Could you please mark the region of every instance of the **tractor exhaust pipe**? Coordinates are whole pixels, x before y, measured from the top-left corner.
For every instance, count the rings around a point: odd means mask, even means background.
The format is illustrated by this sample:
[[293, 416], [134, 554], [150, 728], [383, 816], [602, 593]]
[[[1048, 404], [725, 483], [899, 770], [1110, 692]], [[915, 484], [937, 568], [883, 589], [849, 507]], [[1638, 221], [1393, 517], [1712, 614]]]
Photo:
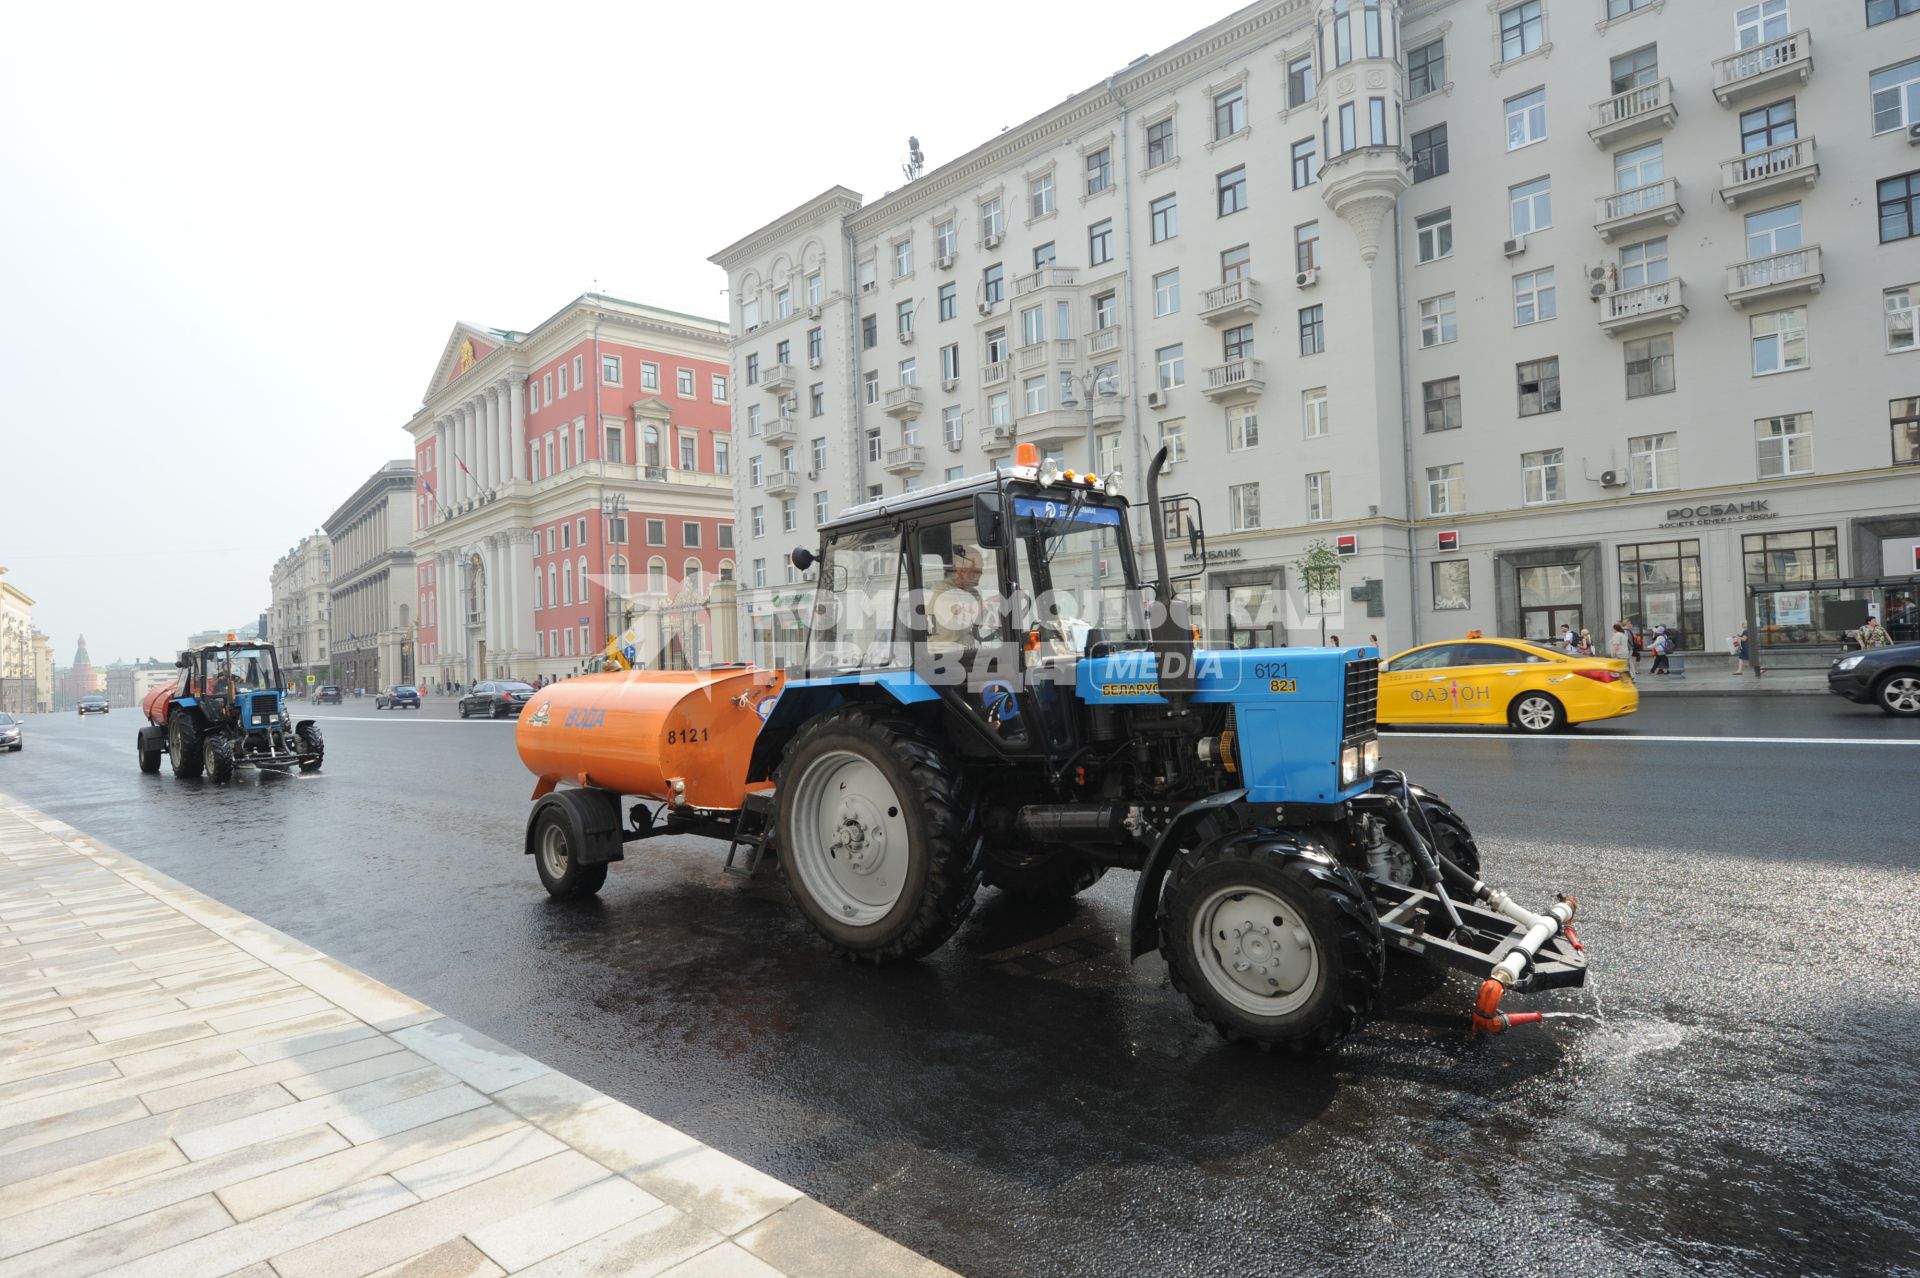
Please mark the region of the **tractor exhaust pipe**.
[[1155, 454], [1149, 466], [1146, 481], [1153, 544], [1156, 601], [1161, 610], [1161, 619], [1153, 629], [1154, 648], [1157, 658], [1157, 676], [1161, 694], [1172, 708], [1182, 711], [1195, 686], [1194, 658], [1195, 638], [1189, 619], [1184, 621], [1174, 615], [1174, 603], [1165, 538], [1165, 517], [1160, 498], [1159, 479], [1169, 459], [1169, 450], [1164, 444]]

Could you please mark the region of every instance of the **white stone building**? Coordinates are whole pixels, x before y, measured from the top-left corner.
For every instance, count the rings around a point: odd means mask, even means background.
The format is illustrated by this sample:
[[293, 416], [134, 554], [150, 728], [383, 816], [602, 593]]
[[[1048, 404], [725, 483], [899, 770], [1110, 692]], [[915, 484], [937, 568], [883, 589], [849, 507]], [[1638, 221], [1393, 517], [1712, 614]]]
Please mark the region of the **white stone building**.
[[329, 586], [327, 651], [333, 679], [345, 688], [364, 688], [370, 696], [376, 688], [414, 682], [416, 581], [412, 534], [415, 473], [411, 460], [389, 462], [371, 476], [322, 524], [334, 560]]
[[285, 677], [303, 687], [311, 674], [316, 682], [326, 682], [330, 663], [328, 636], [330, 590], [332, 573], [332, 545], [323, 531], [305, 536], [275, 564], [270, 576], [269, 640], [274, 644]]
[[1678, 627], [1687, 647], [1715, 649], [1749, 617], [1769, 645], [1813, 653], [1866, 611], [1911, 609], [1920, 524], [1920, 352], [1914, 322], [1920, 248], [1920, 17], [1909, 0], [1270, 0], [1237, 11], [871, 203], [837, 186], [715, 254], [732, 288], [743, 594], [762, 660], [798, 591], [784, 557], [840, 506], [987, 467], [1028, 438], [1084, 467], [1090, 402], [1098, 466], [1138, 497], [1149, 456], [1164, 443], [1177, 460], [1166, 486], [1200, 496], [1208, 519], [1208, 582], [1236, 605], [1209, 618], [1216, 642], [1304, 642], [1320, 633], [1291, 565], [1316, 538], [1349, 552], [1330, 628], [1349, 641], [1377, 634], [1386, 649], [1462, 633], [1545, 634], [1563, 622], [1603, 631], [1617, 617]]
[[32, 619], [34, 599], [5, 578], [7, 570], [0, 566], [0, 710], [19, 713], [31, 713], [38, 708], [35, 635]]

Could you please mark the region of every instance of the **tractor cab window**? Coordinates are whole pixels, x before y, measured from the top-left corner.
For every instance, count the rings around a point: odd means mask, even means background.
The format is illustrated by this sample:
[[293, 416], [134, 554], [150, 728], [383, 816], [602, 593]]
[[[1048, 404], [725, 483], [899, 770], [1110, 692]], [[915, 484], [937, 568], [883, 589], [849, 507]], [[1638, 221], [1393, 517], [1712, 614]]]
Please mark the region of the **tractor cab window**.
[[1022, 576], [1032, 593], [1033, 627], [1040, 633], [1036, 655], [1042, 660], [1085, 656], [1094, 631], [1106, 642], [1146, 640], [1147, 632], [1136, 592], [1128, 590], [1129, 564], [1125, 556], [1123, 519], [1119, 508], [1088, 501], [1084, 492], [1064, 491], [1055, 497], [1013, 497], [1014, 531], [1020, 547]]
[[1000, 741], [1013, 748], [1026, 744], [1027, 734], [1020, 703], [1020, 648], [1007, 640], [1011, 606], [998, 552], [980, 547], [973, 518], [922, 523], [913, 529], [909, 542], [918, 576], [917, 606], [910, 610], [916, 641], [915, 666], [921, 676], [968, 707]]
[[810, 628], [808, 656], [811, 667], [841, 670], [883, 667], [899, 664], [902, 655], [897, 634], [897, 602], [902, 562], [900, 532], [893, 526], [839, 533], [829, 544], [820, 567]]

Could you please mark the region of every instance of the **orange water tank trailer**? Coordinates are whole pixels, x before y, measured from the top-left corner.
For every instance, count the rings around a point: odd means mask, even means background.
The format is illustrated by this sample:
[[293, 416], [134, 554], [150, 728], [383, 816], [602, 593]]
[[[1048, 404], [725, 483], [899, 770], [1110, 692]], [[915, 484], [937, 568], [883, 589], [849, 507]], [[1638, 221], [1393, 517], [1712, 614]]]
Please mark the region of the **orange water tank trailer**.
[[534, 693], [519, 717], [514, 740], [523, 762], [538, 780], [533, 796], [536, 800], [563, 783], [665, 801], [686, 809], [733, 810], [743, 805], [749, 759], [761, 725], [784, 679], [780, 672], [741, 666], [696, 670], [622, 671], [583, 676], [554, 683]]
[[150, 723], [159, 726], [166, 726], [170, 704], [177, 691], [177, 683], [168, 683], [151, 688], [143, 699], [141, 707], [144, 715]]

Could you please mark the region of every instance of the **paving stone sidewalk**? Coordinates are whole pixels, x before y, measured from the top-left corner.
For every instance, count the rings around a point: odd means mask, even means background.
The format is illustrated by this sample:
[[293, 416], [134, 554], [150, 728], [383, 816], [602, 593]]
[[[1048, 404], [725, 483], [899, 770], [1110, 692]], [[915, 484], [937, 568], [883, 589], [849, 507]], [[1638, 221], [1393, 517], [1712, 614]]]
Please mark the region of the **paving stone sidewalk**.
[[660, 1275], [677, 1278], [950, 1274], [946, 1270], [737, 1161], [71, 829], [0, 794], [0, 1276], [115, 1274], [288, 1278]]

